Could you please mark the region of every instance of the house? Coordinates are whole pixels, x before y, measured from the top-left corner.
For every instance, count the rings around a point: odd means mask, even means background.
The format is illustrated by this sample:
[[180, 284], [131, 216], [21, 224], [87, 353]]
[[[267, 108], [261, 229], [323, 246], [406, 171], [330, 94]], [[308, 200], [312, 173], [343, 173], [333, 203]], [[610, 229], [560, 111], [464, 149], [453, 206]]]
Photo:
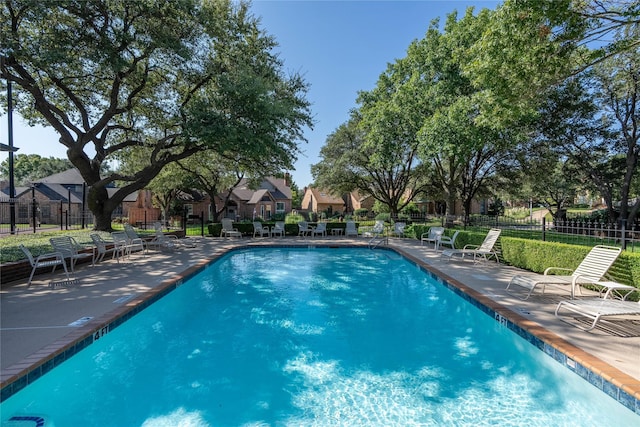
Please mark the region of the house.
[[[223, 193], [215, 199], [216, 212], [222, 210], [222, 217], [231, 218], [237, 221], [242, 220], [252, 220], [258, 218], [269, 220], [276, 218], [284, 218], [285, 214], [291, 212], [292, 206], [292, 191], [286, 178], [265, 177], [257, 188], [251, 188], [248, 180], [243, 179], [240, 184], [231, 190], [231, 195], [227, 192]], [[229, 194], [228, 204], [224, 205], [226, 199]], [[211, 209], [209, 217], [213, 217]]]
[[[86, 200], [89, 189], [76, 167], [62, 172], [51, 175], [34, 182], [29, 186], [16, 187], [16, 223], [32, 223], [33, 217], [33, 204], [35, 200], [37, 223], [48, 224], [80, 224], [84, 215], [86, 223], [94, 222], [87, 216], [91, 215]], [[126, 197], [122, 204], [113, 213], [113, 217], [125, 216], [129, 215], [129, 209], [137, 206], [138, 192], [134, 192]], [[9, 218], [8, 188], [0, 194], [2, 201], [0, 208], [0, 219]], [[113, 194], [117, 188], [107, 188], [108, 194]]]
[[301, 204], [301, 211], [306, 212], [312, 212], [318, 214], [325, 212], [329, 217], [336, 213], [344, 213], [347, 207], [345, 200], [341, 197], [336, 196], [325, 190], [312, 187], [306, 187]]

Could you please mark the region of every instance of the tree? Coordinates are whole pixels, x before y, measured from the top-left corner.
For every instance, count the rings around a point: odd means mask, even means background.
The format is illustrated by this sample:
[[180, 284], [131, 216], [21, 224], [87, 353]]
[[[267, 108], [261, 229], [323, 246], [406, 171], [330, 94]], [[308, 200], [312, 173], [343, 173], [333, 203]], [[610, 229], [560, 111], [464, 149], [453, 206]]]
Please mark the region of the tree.
[[[308, 86], [299, 75], [285, 76], [281, 70], [282, 64], [272, 51], [277, 44], [259, 29], [259, 22], [249, 14], [247, 4], [220, 0], [168, 2], [133, 2], [124, 0], [81, 2], [57, 0], [8, 0], [0, 6], [2, 50], [1, 78], [16, 84], [16, 105], [23, 116], [36, 123], [52, 126], [60, 136], [59, 142], [67, 148], [68, 157], [90, 187], [88, 198], [89, 207], [95, 216], [97, 229], [110, 230], [111, 213], [129, 194], [146, 186], [166, 165], [206, 150], [225, 152], [236, 151], [258, 162], [268, 154], [286, 166], [291, 166], [298, 152], [297, 142], [303, 140], [302, 127], [312, 125], [305, 95]], [[124, 161], [135, 156], [140, 162], [128, 172], [103, 173], [102, 165], [109, 160]], [[116, 180], [123, 184], [110, 198], [105, 188]]]
[[[45, 158], [37, 154], [16, 154], [14, 157], [14, 179], [18, 185], [27, 185], [40, 179], [73, 168], [72, 164], [66, 159], [60, 159], [52, 157]], [[0, 175], [4, 178], [8, 179], [9, 173], [8, 159], [0, 163]]]
[[447, 214], [454, 214], [455, 200], [461, 200], [466, 221], [470, 213], [472, 200], [486, 188], [488, 182], [503, 165], [512, 162], [512, 152], [519, 142], [521, 135], [508, 127], [493, 127], [477, 119], [483, 103], [482, 93], [463, 72], [463, 66], [469, 59], [469, 51], [490, 21], [490, 11], [484, 10], [474, 17], [472, 9], [468, 9], [464, 17], [458, 21], [456, 13], [448, 15], [443, 34], [438, 31], [437, 21], [432, 25], [424, 39], [414, 42], [409, 50], [408, 58], [414, 66], [413, 75], [420, 76], [414, 91], [418, 100], [414, 108], [425, 112], [419, 133], [421, 160], [433, 170], [431, 177], [432, 184], [437, 187], [447, 202]]
[[640, 44], [640, 39], [627, 32], [628, 37], [616, 38], [611, 36], [626, 28], [636, 28], [640, 22], [640, 2], [611, 0], [506, 0], [492, 15], [491, 24], [487, 26], [471, 50], [472, 60], [465, 65], [465, 72], [482, 91], [483, 101], [480, 119], [486, 123], [499, 127], [535, 113], [543, 95], [550, 87], [560, 84], [569, 77], [577, 75], [598, 63], [622, 52], [636, 50]]

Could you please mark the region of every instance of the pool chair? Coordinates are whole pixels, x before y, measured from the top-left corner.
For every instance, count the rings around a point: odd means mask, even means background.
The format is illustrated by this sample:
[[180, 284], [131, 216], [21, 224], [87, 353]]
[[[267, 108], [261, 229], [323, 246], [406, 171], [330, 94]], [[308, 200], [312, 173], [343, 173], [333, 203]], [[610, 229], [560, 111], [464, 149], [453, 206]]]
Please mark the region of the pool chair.
[[443, 246], [448, 246], [452, 249], [456, 249], [455, 246], [455, 242], [457, 237], [459, 233], [459, 230], [456, 230], [453, 235], [453, 236], [450, 237], [443, 234], [440, 238], [436, 245], [437, 245], [437, 249]]
[[434, 245], [434, 250], [437, 249], [439, 240], [444, 233], [445, 227], [437, 227], [433, 226], [435, 227], [430, 227], [428, 232], [421, 235], [421, 247], [425, 243], [429, 244], [429, 243]]
[[394, 223], [394, 228], [391, 235], [399, 237], [404, 237], [404, 230], [406, 227], [406, 223], [404, 222], [398, 222]]
[[380, 220], [377, 220], [372, 228], [364, 229], [362, 229], [363, 233], [361, 234], [365, 237], [377, 237], [381, 236], [384, 232], [384, 221]]
[[459, 256], [463, 259], [468, 255], [473, 257], [474, 263], [481, 259], [487, 261], [493, 258], [498, 262], [498, 254], [494, 247], [500, 235], [501, 231], [500, 229], [491, 229], [485, 237], [483, 242], [480, 246], [474, 245], [466, 245], [461, 249], [447, 249], [442, 252], [441, 257], [448, 257], [450, 261], [455, 256]]
[[258, 234], [261, 238], [265, 236], [269, 237], [272, 235], [268, 226], [264, 226], [261, 222], [257, 221], [254, 221], [253, 224], [254, 233], [253, 231], [253, 237], [256, 237]]
[[279, 236], [284, 237], [285, 235], [285, 222], [283, 221], [276, 221], [275, 225], [271, 230], [271, 235], [275, 237], [275, 236]]
[[318, 235], [325, 237], [327, 236], [327, 227], [326, 229], [327, 224], [324, 222], [319, 222], [316, 227], [312, 229], [311, 233], [312, 237]]
[[308, 222], [304, 221], [299, 221], [298, 224], [299, 231], [298, 236], [303, 236], [301, 237], [309, 236], [313, 230], [308, 224]]
[[577, 314], [593, 320], [590, 326], [586, 328], [576, 325], [580, 329], [587, 331], [594, 329], [600, 320], [605, 317], [622, 316], [640, 315], [640, 302], [636, 302], [620, 300], [599, 298], [588, 298], [590, 299], [567, 300], [560, 301], [555, 311], [555, 315], [559, 317], [559, 311], [563, 308]]
[[65, 272], [68, 281], [70, 281], [69, 275], [63, 255], [58, 252], [42, 254], [34, 258], [34, 257], [28, 248], [21, 244], [20, 243], [20, 248], [27, 258], [32, 266], [32, 270], [28, 280], [27, 289], [31, 286], [32, 279], [37, 269], [52, 267], [51, 273], [55, 272], [58, 265], [62, 266]]
[[115, 246], [108, 247], [109, 243], [113, 244], [112, 242], [108, 242], [103, 239], [100, 235], [96, 233], [91, 233], [90, 237], [95, 245], [97, 254], [96, 254], [94, 262], [96, 263], [101, 262], [108, 253], [112, 253], [112, 259], [115, 258], [116, 253]]
[[233, 221], [229, 218], [223, 218], [221, 221], [222, 227], [220, 237], [242, 237], [242, 233], [238, 231], [238, 229], [233, 227]]
[[78, 260], [91, 258], [92, 265], [94, 265], [94, 253], [92, 248], [91, 253], [85, 252], [86, 247], [79, 244], [77, 242], [73, 237], [67, 236], [56, 237], [50, 238], [50, 243], [55, 252], [61, 253], [65, 259], [68, 257], [71, 271], [74, 272], [74, 267]]
[[[543, 294], [546, 286], [547, 285], [557, 286], [560, 285], [570, 286], [571, 298], [574, 299], [576, 287], [581, 285], [590, 284], [598, 285], [598, 281], [606, 287], [608, 282], [600, 282], [603, 278], [608, 270], [618, 257], [621, 252], [620, 248], [602, 245], [599, 245], [592, 248], [591, 250], [575, 270], [558, 267], [549, 267], [541, 274], [514, 275], [505, 289], [509, 290], [513, 284], [529, 290], [522, 299], [528, 299], [539, 285]], [[551, 273], [558, 271], [564, 272], [569, 274], [556, 275]]]
[[145, 254], [148, 248], [147, 241], [140, 237], [134, 229], [130, 224], [124, 224], [124, 231], [129, 241], [128, 243], [130, 248], [130, 252], [139, 251], [143, 251], [143, 254]]
[[347, 221], [346, 224], [345, 232], [345, 236], [347, 237], [351, 236], [358, 237], [358, 232], [355, 221]]

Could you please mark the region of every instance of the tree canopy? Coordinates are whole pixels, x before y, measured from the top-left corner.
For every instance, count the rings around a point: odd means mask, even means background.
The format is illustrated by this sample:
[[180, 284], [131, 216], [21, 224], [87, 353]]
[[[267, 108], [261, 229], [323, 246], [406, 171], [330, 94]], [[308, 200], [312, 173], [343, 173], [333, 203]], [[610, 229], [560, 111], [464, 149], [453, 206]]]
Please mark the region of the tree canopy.
[[[59, 142], [66, 147], [69, 160], [78, 169], [90, 188], [89, 207], [96, 218], [96, 228], [110, 230], [111, 213], [127, 195], [146, 186], [166, 165], [204, 151], [212, 150], [221, 155], [261, 165], [269, 158], [269, 167], [291, 167], [298, 153], [298, 142], [304, 141], [303, 128], [312, 125], [306, 93], [307, 85], [299, 75], [284, 75], [280, 61], [274, 51], [277, 42], [259, 28], [259, 21], [248, 13], [248, 4], [221, 0], [165, 2], [155, 1], [98, 0], [89, 2], [57, 0], [8, 0], [0, 6], [2, 50], [1, 78], [16, 84], [16, 109], [32, 122], [53, 127], [60, 136]], [[129, 163], [133, 158], [137, 163], [119, 172], [104, 173], [102, 166], [109, 159]], [[106, 186], [117, 180], [121, 185], [114, 195], [108, 196]]]

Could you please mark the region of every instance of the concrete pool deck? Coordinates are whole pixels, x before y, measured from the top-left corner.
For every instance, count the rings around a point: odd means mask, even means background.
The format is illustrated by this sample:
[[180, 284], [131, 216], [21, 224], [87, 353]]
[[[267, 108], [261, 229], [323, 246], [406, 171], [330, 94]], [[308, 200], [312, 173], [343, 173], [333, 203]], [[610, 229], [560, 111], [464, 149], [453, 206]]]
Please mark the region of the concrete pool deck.
[[[0, 362], [3, 399], [15, 392], [108, 332], [114, 319], [123, 319], [134, 315], [158, 297], [180, 285], [183, 278], [188, 277], [210, 261], [234, 248], [250, 246], [314, 246], [367, 245], [367, 239], [332, 236], [325, 238], [247, 238], [239, 239], [201, 238], [196, 248], [184, 248], [171, 252], [151, 252], [146, 256], [134, 253], [127, 262], [105, 261], [94, 266], [81, 266], [76, 270], [77, 285], [52, 289], [47, 286], [51, 280], [62, 280], [64, 276], [60, 272], [36, 276], [30, 288], [26, 289], [26, 280], [5, 285], [0, 291]], [[469, 261], [440, 259], [440, 253], [420, 244], [418, 240], [390, 238], [388, 246], [441, 277], [494, 312], [498, 320], [506, 320], [544, 341], [545, 347], [562, 352], [571, 362], [584, 366], [636, 400], [635, 413], [640, 414], [640, 318], [602, 323], [609, 329], [597, 328], [587, 333], [575, 326], [576, 319], [566, 313], [559, 318], [553, 314], [557, 303], [568, 296], [568, 292], [549, 287], [544, 295], [535, 295], [525, 301], [505, 291], [510, 278], [522, 270], [491, 262], [474, 264]], [[611, 394], [610, 390], [596, 382], [596, 386]]]

